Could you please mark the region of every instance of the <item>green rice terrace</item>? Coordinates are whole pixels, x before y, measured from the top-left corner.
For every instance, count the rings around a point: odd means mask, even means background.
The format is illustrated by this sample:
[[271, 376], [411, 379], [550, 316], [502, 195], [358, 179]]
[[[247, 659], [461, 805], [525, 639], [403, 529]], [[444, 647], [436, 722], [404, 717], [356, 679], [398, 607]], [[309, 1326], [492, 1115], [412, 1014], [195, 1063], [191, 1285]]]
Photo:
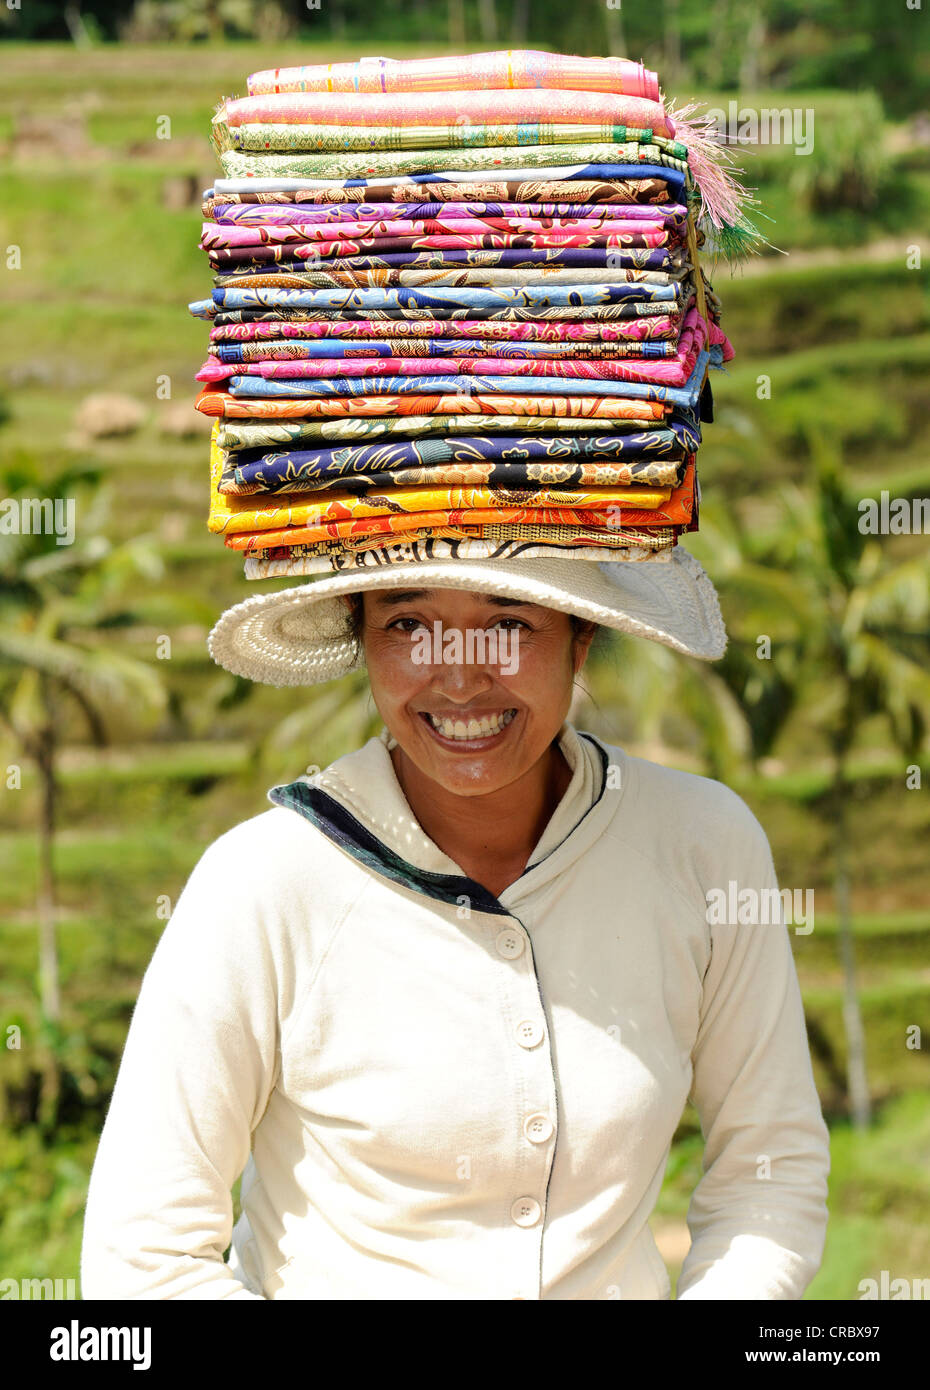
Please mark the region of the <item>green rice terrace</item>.
[[[266, 789], [344, 753], [381, 727], [361, 674], [315, 692], [250, 686], [212, 664], [203, 639], [221, 609], [251, 594], [239, 559], [206, 530], [208, 422], [192, 408], [209, 331], [185, 306], [209, 294], [211, 278], [199, 241], [201, 193], [217, 171], [207, 132], [216, 102], [243, 90], [246, 73], [281, 61], [276, 45], [89, 47], [9, 43], [0, 105], [5, 330], [0, 347], [0, 494], [77, 498], [75, 546], [0, 533], [0, 1037], [0, 1270], [4, 1277], [77, 1277], [85, 1186], [141, 975], [188, 874], [208, 843], [238, 821], [267, 809]], [[725, 780], [744, 797], [768, 833], [782, 887], [813, 891], [814, 929], [792, 931], [817, 1084], [832, 1134], [831, 1217], [823, 1266], [806, 1297], [855, 1300], [863, 1277], [930, 1275], [930, 605], [927, 534], [865, 536], [856, 528], [862, 498], [930, 498], [930, 289], [919, 259], [930, 257], [930, 140], [926, 129], [887, 114], [876, 94], [816, 90], [739, 93], [741, 104], [809, 107], [817, 112], [817, 145], [806, 159], [787, 146], [738, 152], [772, 246], [736, 272], [705, 258], [736, 358], [712, 378], [716, 414], [701, 454], [701, 530], [685, 540], [717, 583], [732, 645], [714, 668], [617, 635], [595, 645], [572, 716], [577, 724], [640, 755]], [[57, 743], [54, 856], [61, 991], [60, 1022], [41, 1022], [37, 976], [43, 782], [27, 743], [37, 707], [51, 711]], [[872, 1115], [863, 1132], [851, 1124], [835, 872], [838, 844], [848, 866], [856, 969]], [[701, 1129], [691, 1108], [681, 1122], [653, 1226], [674, 1280], [687, 1249], [686, 1202], [700, 1173]], [[20, 679], [30, 642], [83, 647], [98, 695], [91, 712], [63, 689]], [[62, 1078], [53, 1123], [42, 1117], [42, 1056], [55, 1056]], [[302, 61], [354, 56], [371, 45], [313, 45]], [[835, 785], [836, 730], [846, 727], [843, 786]], [[849, 657], [849, 626], [866, 605], [860, 639]], [[380, 44], [387, 56], [432, 51]]]

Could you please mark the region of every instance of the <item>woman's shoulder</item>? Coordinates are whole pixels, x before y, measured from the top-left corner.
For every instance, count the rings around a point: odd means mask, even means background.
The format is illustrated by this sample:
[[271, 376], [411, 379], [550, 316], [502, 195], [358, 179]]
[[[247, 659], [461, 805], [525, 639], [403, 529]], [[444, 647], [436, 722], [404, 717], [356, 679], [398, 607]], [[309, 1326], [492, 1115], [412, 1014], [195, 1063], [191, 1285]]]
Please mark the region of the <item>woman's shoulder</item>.
[[621, 747], [607, 744], [601, 741], [610, 761], [619, 770], [615, 780], [623, 790], [626, 814], [620, 822], [637, 826], [641, 834], [659, 845], [675, 845], [679, 850], [692, 849], [703, 857], [715, 857], [725, 850], [765, 855], [769, 852], [767, 836], [758, 818], [740, 794], [719, 780], [633, 755]]
[[205, 846], [188, 880], [228, 896], [237, 895], [244, 899], [260, 896], [265, 903], [273, 896], [286, 896], [291, 890], [306, 893], [308, 877], [318, 882], [323, 861], [337, 850], [309, 820], [282, 806], [274, 805], [232, 825]]

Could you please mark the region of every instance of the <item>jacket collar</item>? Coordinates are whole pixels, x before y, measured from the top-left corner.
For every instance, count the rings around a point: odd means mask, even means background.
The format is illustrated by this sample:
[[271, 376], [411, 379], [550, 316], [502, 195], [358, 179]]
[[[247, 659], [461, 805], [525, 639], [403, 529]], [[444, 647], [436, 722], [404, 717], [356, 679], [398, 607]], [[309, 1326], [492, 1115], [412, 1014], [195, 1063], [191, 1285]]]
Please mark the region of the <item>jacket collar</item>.
[[615, 791], [605, 797], [608, 763], [620, 750], [608, 749], [592, 735], [578, 732], [566, 720], [558, 734], [559, 744], [572, 772], [570, 783], [531, 855], [524, 873], [497, 898], [467, 875], [428, 836], [416, 820], [397, 779], [389, 751], [395, 742], [385, 729], [359, 749], [336, 760], [320, 773], [271, 788], [267, 797], [274, 803], [303, 815], [347, 853], [372, 870], [426, 896], [455, 905], [467, 896], [472, 909], [507, 916], [523, 897], [569, 865], [600, 834], [615, 811], [620, 797]]

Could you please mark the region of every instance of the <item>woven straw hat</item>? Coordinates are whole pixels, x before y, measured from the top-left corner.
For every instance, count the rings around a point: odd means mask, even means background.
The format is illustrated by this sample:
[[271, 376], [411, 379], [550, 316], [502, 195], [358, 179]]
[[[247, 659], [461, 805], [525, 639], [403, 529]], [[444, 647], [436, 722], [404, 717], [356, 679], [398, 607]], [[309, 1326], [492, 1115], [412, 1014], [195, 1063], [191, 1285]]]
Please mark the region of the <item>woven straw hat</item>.
[[667, 562], [631, 561], [605, 562], [539, 559], [409, 561], [323, 575], [293, 588], [252, 597], [225, 611], [209, 634], [207, 645], [214, 662], [235, 674], [270, 686], [315, 685], [364, 667], [364, 651], [357, 650], [341, 595], [385, 588], [452, 588], [514, 597], [579, 616], [629, 634], [641, 636], [703, 660], [718, 660], [725, 651], [727, 638], [714, 585], [698, 561], [679, 544]]

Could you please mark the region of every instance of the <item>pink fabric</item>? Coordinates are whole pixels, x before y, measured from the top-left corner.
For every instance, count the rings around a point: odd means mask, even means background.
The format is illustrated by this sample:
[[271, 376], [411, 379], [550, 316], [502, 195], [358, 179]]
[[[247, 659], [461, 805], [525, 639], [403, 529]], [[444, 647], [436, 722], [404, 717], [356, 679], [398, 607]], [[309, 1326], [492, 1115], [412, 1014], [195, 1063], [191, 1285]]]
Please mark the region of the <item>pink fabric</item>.
[[346, 92], [395, 92], [548, 88], [623, 93], [659, 100], [658, 74], [631, 60], [617, 57], [587, 57], [532, 50], [515, 50], [408, 60], [398, 60], [377, 56], [362, 57], [357, 61], [262, 70], [248, 76], [247, 89], [250, 95], [291, 91]]
[[552, 232], [526, 233], [487, 232], [483, 234], [457, 234], [427, 235], [401, 238], [375, 237], [307, 242], [294, 242], [257, 248], [253, 256], [245, 249], [219, 248], [208, 253], [212, 266], [222, 269], [224, 265], [241, 263], [247, 260], [266, 262], [311, 259], [318, 255], [347, 256], [369, 252], [378, 253], [398, 249], [432, 250], [451, 249], [523, 248], [596, 247], [621, 250], [625, 247], [655, 248], [669, 244], [672, 239], [665, 230], [619, 234], [613, 231], [600, 231], [588, 234]]
[[214, 123], [234, 127], [250, 123], [305, 124], [340, 126], [384, 126], [388, 127], [479, 124], [490, 125], [547, 122], [558, 124], [622, 124], [638, 130], [651, 130], [659, 136], [674, 138], [676, 128], [660, 102], [640, 97], [606, 93], [537, 89], [523, 90], [404, 93], [326, 93], [296, 92], [274, 93], [227, 100], [214, 118]]
[[397, 338], [478, 337], [491, 340], [568, 342], [633, 341], [677, 337], [682, 325], [677, 316], [663, 315], [642, 319], [596, 322], [574, 322], [483, 320], [330, 320], [272, 321], [212, 326], [210, 340], [221, 342], [273, 339], [348, 338]]
[[434, 203], [435, 212], [423, 214], [423, 200], [406, 204], [377, 203], [321, 204], [220, 204], [215, 207], [212, 225], [260, 226], [284, 224], [288, 226], [324, 223], [361, 223], [370, 220], [431, 217], [448, 218], [515, 218], [546, 219], [561, 218], [649, 221], [664, 220], [677, 224], [684, 221], [687, 210], [682, 204], [666, 203], [662, 205], [553, 202], [528, 203], [472, 201]]
[[264, 225], [229, 225], [203, 224], [200, 246], [204, 249], [239, 246], [323, 242], [339, 237], [375, 237], [418, 236], [436, 234], [482, 234], [492, 231], [508, 233], [563, 232], [593, 233], [604, 230], [614, 235], [663, 232], [667, 224], [661, 216], [631, 220], [592, 218], [556, 218], [448, 217], [437, 218], [346, 221], [335, 226], [327, 222], [310, 222]]
[[[569, 360], [536, 358], [531, 359], [482, 357], [440, 358], [390, 358], [390, 371], [398, 375], [466, 373], [567, 377], [652, 382], [682, 386], [691, 374], [697, 355], [708, 342], [723, 344], [725, 360], [730, 360], [734, 353], [725, 334], [713, 323], [708, 323], [693, 306], [685, 317], [676, 355], [670, 359], [644, 361], [590, 358]], [[271, 360], [231, 364], [209, 359], [197, 374], [196, 380], [215, 382], [237, 375], [253, 375], [276, 379], [300, 379], [381, 375], [385, 370], [385, 358], [350, 358]]]

